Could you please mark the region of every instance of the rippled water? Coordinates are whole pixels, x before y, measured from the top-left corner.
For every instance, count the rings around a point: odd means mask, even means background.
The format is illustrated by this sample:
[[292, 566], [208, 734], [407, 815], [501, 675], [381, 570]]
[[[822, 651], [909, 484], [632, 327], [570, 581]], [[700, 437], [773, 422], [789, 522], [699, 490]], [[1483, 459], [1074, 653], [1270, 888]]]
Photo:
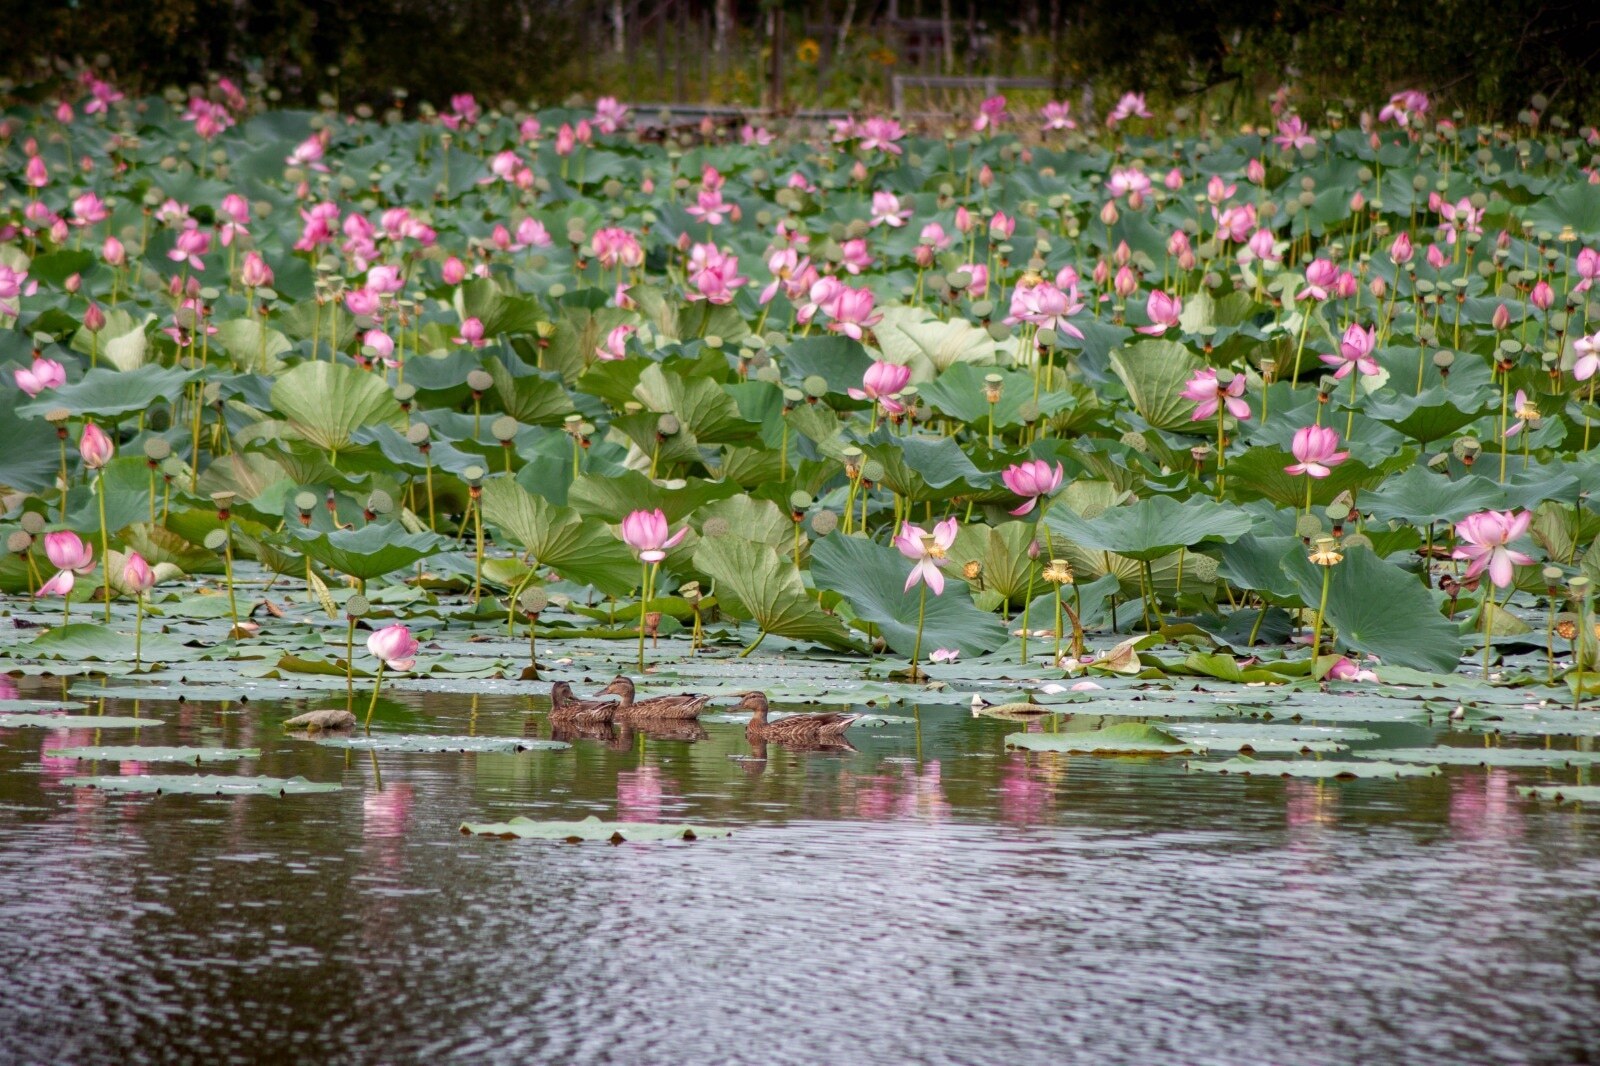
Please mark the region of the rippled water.
[[[260, 746], [260, 760], [205, 768], [343, 782], [342, 793], [284, 798], [112, 797], [60, 783], [91, 768], [40, 753], [70, 744], [136, 742], [128, 732], [0, 730], [0, 960], [0, 1061], [45, 1062], [1061, 1063], [1585, 1062], [1600, 1058], [1600, 819], [1587, 810], [1521, 801], [1513, 785], [1572, 771], [1453, 769], [1438, 779], [1314, 783], [1188, 775], [1179, 761], [1070, 759], [1003, 752], [1012, 724], [926, 707], [919, 725], [853, 731], [858, 753], [750, 756], [740, 726], [711, 724], [703, 741], [641, 739], [519, 755], [355, 755], [284, 736], [277, 724], [297, 707], [141, 703], [138, 712], [163, 721], [138, 743]], [[460, 836], [460, 821], [584, 817], [733, 825], [733, 838], [690, 843], [576, 846]], [[407, 730], [549, 735], [534, 699], [416, 696]], [[1419, 726], [1378, 726], [1382, 746], [1427, 740]], [[106, 700], [105, 713], [133, 714], [132, 704]]]

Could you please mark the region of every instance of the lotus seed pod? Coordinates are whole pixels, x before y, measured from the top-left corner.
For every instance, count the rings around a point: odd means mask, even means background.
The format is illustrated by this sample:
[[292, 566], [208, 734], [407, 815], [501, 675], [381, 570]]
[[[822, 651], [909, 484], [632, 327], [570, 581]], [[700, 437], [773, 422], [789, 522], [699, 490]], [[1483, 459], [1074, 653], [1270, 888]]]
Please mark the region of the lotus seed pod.
[[657, 432], [664, 437], [670, 437], [679, 433], [682, 427], [680, 422], [676, 415], [669, 413], [659, 415], [657, 422]]
[[427, 424], [418, 422], [411, 425], [406, 432], [406, 440], [413, 445], [420, 445], [429, 441], [430, 435], [430, 428]]
[[1373, 544], [1369, 537], [1362, 533], [1351, 533], [1343, 538], [1342, 546], [1346, 551], [1358, 547], [1373, 550]]
[[345, 606], [345, 613], [348, 618], [359, 619], [370, 613], [371, 607], [369, 600], [363, 595], [356, 594], [349, 597]]
[[864, 480], [871, 482], [880, 482], [886, 473], [882, 463], [875, 459], [867, 459], [861, 466], [861, 475]]
[[466, 382], [470, 390], [479, 393], [486, 392], [494, 386], [494, 379], [488, 372], [481, 370], [472, 370], [467, 376]]
[[308, 512], [314, 509], [318, 502], [317, 496], [310, 492], [304, 491], [297, 494], [294, 499], [294, 504], [297, 509], [303, 512]]
[[704, 345], [708, 348], [715, 350], [720, 350], [724, 345], [723, 339], [717, 335], [707, 335], [703, 340]]
[[812, 494], [801, 489], [790, 494], [789, 504], [792, 511], [802, 512], [810, 508], [814, 502]]
[[470, 465], [461, 472], [462, 479], [472, 486], [478, 486], [486, 475], [486, 472], [483, 467], [476, 465]]
[[825, 378], [818, 375], [810, 375], [803, 380], [802, 387], [809, 397], [819, 398], [828, 394], [828, 384]]
[[812, 531], [817, 537], [824, 537], [836, 530], [838, 526], [838, 514], [831, 510], [824, 509], [816, 512], [811, 517], [810, 523]]
[[386, 491], [379, 489], [369, 494], [366, 504], [366, 510], [376, 515], [383, 515], [391, 513], [395, 507], [395, 502], [392, 496]]
[[1149, 450], [1149, 444], [1143, 432], [1129, 430], [1123, 433], [1120, 439], [1121, 443], [1140, 454], [1147, 454]]
[[1295, 531], [1297, 536], [1304, 540], [1312, 540], [1324, 534], [1324, 527], [1320, 518], [1311, 514], [1302, 514], [1296, 521]]
[[1335, 523], [1341, 523], [1349, 518], [1351, 511], [1350, 505], [1340, 502], [1334, 502], [1325, 508], [1325, 513], [1329, 520]]
[[164, 439], [157, 437], [151, 437], [144, 442], [143, 449], [147, 459], [153, 462], [158, 463], [169, 457], [172, 453], [171, 444]]
[[508, 443], [515, 439], [519, 431], [519, 424], [516, 419], [508, 415], [502, 415], [494, 420], [491, 424], [491, 431], [494, 438], [503, 443]]
[[33, 537], [27, 532], [20, 529], [9, 534], [7, 541], [7, 549], [10, 553], [20, 555], [29, 551], [33, 543]]
[[20, 524], [23, 531], [35, 537], [43, 533], [46, 523], [46, 517], [38, 512], [28, 511], [23, 513], [20, 519]]
[[1193, 576], [1195, 580], [1203, 584], [1211, 584], [1217, 579], [1220, 562], [1208, 555], [1196, 553], [1185, 555], [1185, 565]]
[[415, 398], [417, 391], [414, 385], [408, 383], [397, 385], [394, 390], [394, 396], [397, 402], [403, 405], [411, 403]]
[[1482, 449], [1482, 445], [1477, 439], [1469, 437], [1460, 437], [1452, 444], [1452, 454], [1460, 461], [1469, 464], [1475, 460]]
[[524, 590], [518, 598], [518, 604], [523, 613], [529, 615], [535, 615], [541, 612], [549, 606], [550, 599], [545, 589], [537, 587], [533, 587]]

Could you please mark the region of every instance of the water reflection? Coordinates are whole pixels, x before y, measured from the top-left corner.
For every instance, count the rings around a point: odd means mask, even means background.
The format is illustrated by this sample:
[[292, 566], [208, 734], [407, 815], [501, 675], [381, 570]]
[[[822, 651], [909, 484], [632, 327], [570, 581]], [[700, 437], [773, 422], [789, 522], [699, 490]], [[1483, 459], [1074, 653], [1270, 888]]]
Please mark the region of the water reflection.
[[[1453, 769], [1435, 780], [1323, 782], [1187, 774], [1180, 760], [1099, 760], [1003, 751], [1006, 732], [1090, 724], [976, 719], [963, 708], [922, 708], [914, 725], [852, 730], [849, 747], [824, 752], [749, 744], [741, 725], [565, 731], [571, 750], [510, 755], [361, 755], [282, 733], [279, 722], [305, 708], [144, 702], [138, 710], [158, 723], [136, 735], [103, 730], [0, 730], [0, 888], [14, 915], [0, 932], [11, 987], [0, 1001], [0, 1061], [260, 1060], [266, 1047], [309, 1061], [628, 1062], [1527, 1061], [1528, 1031], [1551, 1062], [1596, 1058], [1600, 968], [1587, 944], [1600, 933], [1600, 825], [1586, 811], [1528, 804], [1515, 789], [1552, 771]], [[111, 795], [62, 785], [66, 776], [134, 770], [49, 756], [54, 747], [126, 743], [260, 747], [239, 767], [148, 765], [148, 772], [251, 773], [343, 783], [337, 794], [278, 799]], [[460, 821], [588, 816], [733, 825], [734, 838], [686, 845], [573, 847], [461, 837]], [[536, 699], [407, 696], [383, 708], [391, 729], [555, 736]], [[132, 705], [105, 700], [105, 714], [131, 714]], [[22, 696], [61, 694], [29, 681]]]

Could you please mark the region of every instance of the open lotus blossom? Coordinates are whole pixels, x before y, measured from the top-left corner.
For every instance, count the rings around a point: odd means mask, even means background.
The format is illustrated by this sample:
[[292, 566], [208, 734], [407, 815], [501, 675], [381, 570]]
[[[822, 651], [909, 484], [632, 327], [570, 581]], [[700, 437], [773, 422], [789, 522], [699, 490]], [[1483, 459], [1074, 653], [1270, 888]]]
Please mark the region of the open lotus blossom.
[[1071, 117], [1071, 106], [1069, 102], [1063, 101], [1051, 101], [1042, 106], [1040, 114], [1043, 121], [1042, 129], [1046, 131], [1059, 130], [1073, 130], [1077, 128], [1077, 124]]
[[1006, 468], [1002, 473], [1002, 479], [1007, 488], [1017, 495], [1025, 498], [1025, 502], [1008, 513], [1017, 516], [1024, 515], [1033, 511], [1041, 497], [1049, 496], [1059, 488], [1064, 475], [1064, 468], [1059, 461], [1052, 466], [1043, 460], [1029, 460]]
[[1416, 90], [1405, 90], [1393, 94], [1385, 107], [1380, 110], [1378, 117], [1379, 122], [1392, 121], [1403, 128], [1419, 124], [1431, 105], [1429, 98], [1424, 92]]
[[19, 388], [30, 397], [37, 397], [41, 392], [59, 387], [65, 383], [65, 369], [59, 362], [46, 358], [34, 359], [31, 365], [14, 370], [14, 377]]
[[1533, 403], [1525, 390], [1519, 389], [1515, 394], [1513, 411], [1514, 415], [1504, 433], [1505, 438], [1514, 437], [1521, 433], [1526, 427], [1540, 418], [1539, 408]]
[[1318, 258], [1308, 265], [1305, 274], [1306, 286], [1296, 295], [1295, 300], [1313, 299], [1319, 301], [1326, 301], [1332, 297], [1334, 288], [1338, 283], [1340, 272], [1336, 264], [1330, 261]]
[[865, 120], [859, 127], [859, 146], [862, 151], [881, 151], [889, 154], [902, 155], [903, 149], [897, 142], [904, 137], [905, 133], [900, 124], [894, 119], [873, 117]]
[[1250, 417], [1251, 411], [1247, 402], [1242, 399], [1246, 383], [1243, 375], [1237, 375], [1225, 386], [1219, 384], [1217, 370], [1208, 367], [1197, 370], [1187, 383], [1181, 395], [1198, 404], [1190, 419], [1196, 421], [1211, 418], [1217, 414], [1220, 406], [1225, 403], [1229, 413], [1241, 420]]
[[1375, 329], [1352, 324], [1345, 331], [1341, 338], [1339, 352], [1335, 354], [1324, 354], [1319, 357], [1323, 363], [1336, 369], [1333, 376], [1337, 379], [1345, 379], [1354, 369], [1363, 375], [1377, 375], [1381, 369], [1371, 354], [1375, 345]]
[[1510, 543], [1523, 536], [1529, 529], [1533, 516], [1532, 512], [1492, 511], [1475, 513], [1457, 523], [1456, 534], [1461, 544], [1453, 553], [1453, 559], [1471, 560], [1464, 576], [1468, 581], [1487, 569], [1494, 586], [1506, 588], [1514, 582], [1514, 565], [1530, 565], [1535, 561], [1526, 554], [1507, 547]]
[[1009, 117], [1006, 111], [1006, 98], [1002, 96], [995, 96], [981, 101], [978, 115], [974, 119], [972, 125], [973, 131], [980, 132], [997, 127]]
[[606, 361], [613, 361], [625, 359], [627, 353], [626, 346], [627, 338], [637, 330], [637, 326], [629, 324], [620, 324], [612, 329], [607, 335], [604, 344], [594, 349], [596, 358]]
[[929, 655], [930, 662], [937, 663], [953, 663], [957, 661], [960, 655], [960, 650], [953, 648], [936, 648]]
[[637, 553], [642, 562], [657, 563], [664, 559], [668, 550], [674, 547], [683, 540], [688, 531], [687, 525], [674, 534], [670, 534], [668, 519], [660, 508], [652, 510], [635, 510], [623, 519], [621, 527], [623, 541]]
[[881, 360], [873, 363], [864, 374], [862, 388], [848, 388], [848, 395], [856, 400], [875, 400], [886, 413], [898, 414], [904, 411], [904, 405], [893, 398], [910, 382], [911, 372], [909, 367]]
[[1122, 95], [1106, 119], [1106, 126], [1113, 129], [1121, 122], [1133, 117], [1144, 118], [1152, 118], [1143, 93], [1129, 92]]
[[1169, 295], [1158, 289], [1151, 292], [1147, 298], [1146, 309], [1151, 324], [1135, 329], [1139, 333], [1157, 336], [1164, 334], [1169, 328], [1174, 328], [1179, 325], [1183, 307], [1181, 299]]
[[1373, 670], [1360, 666], [1357, 662], [1347, 657], [1341, 656], [1329, 669], [1325, 676], [1329, 679], [1346, 682], [1375, 682], [1379, 679]]
[[1577, 339], [1572, 346], [1577, 357], [1572, 367], [1572, 377], [1578, 381], [1584, 381], [1594, 376], [1600, 368], [1600, 330], [1591, 335]]
[[614, 97], [605, 96], [598, 99], [595, 106], [595, 125], [602, 133], [613, 134], [626, 127], [629, 117], [627, 108]]
[[925, 582], [927, 588], [937, 596], [943, 593], [945, 581], [941, 568], [947, 565], [947, 553], [954, 543], [958, 529], [957, 518], [951, 517], [936, 524], [931, 534], [919, 527], [905, 522], [893, 544], [903, 555], [915, 564], [904, 585], [904, 591], [908, 591], [919, 582]]
[[1291, 444], [1291, 452], [1298, 462], [1285, 467], [1285, 472], [1294, 475], [1304, 475], [1319, 479], [1329, 477], [1333, 468], [1348, 459], [1349, 452], [1338, 451], [1339, 434], [1331, 428], [1313, 425], [1300, 428], [1294, 434]]
[[240, 283], [247, 288], [258, 288], [271, 287], [274, 281], [274, 273], [259, 253], [252, 251], [245, 255], [240, 268]]
[[914, 212], [908, 208], [902, 208], [899, 197], [888, 191], [873, 192], [871, 204], [871, 219], [869, 223], [873, 226], [886, 225], [892, 228], [902, 227]]
[[688, 280], [690, 287], [687, 297], [690, 302], [705, 300], [712, 304], [725, 304], [732, 301], [735, 289], [748, 284], [748, 278], [738, 274], [738, 258], [722, 251], [713, 244], [706, 243], [693, 245], [688, 266]]
[[93, 549], [75, 533], [67, 531], [45, 533], [43, 538], [46, 556], [58, 572], [40, 588], [40, 595], [68, 596], [74, 587], [76, 574], [87, 574], [94, 569]]
[[1277, 124], [1278, 134], [1272, 139], [1283, 150], [1295, 150], [1316, 146], [1316, 137], [1311, 135], [1305, 121], [1297, 115], [1289, 115], [1279, 120]]
[[882, 320], [882, 314], [874, 313], [875, 297], [871, 289], [865, 287], [859, 288], [843, 287], [838, 294], [830, 313], [833, 319], [829, 324], [829, 330], [843, 333], [857, 340], [861, 340], [865, 332]]
[[101, 469], [110, 461], [114, 454], [114, 444], [110, 436], [91, 421], [85, 424], [79, 443], [79, 452], [86, 466], [92, 469]]
[[375, 631], [368, 638], [366, 644], [368, 652], [383, 663], [389, 670], [408, 671], [415, 665], [415, 657], [419, 649], [419, 644], [406, 625], [395, 624]]
[[1084, 310], [1075, 284], [1061, 285], [1062, 279], [1058, 277], [1057, 282], [1040, 281], [1030, 285], [1019, 282], [1013, 294], [1006, 323], [1012, 325], [1026, 321], [1042, 329], [1049, 329], [1079, 338], [1083, 337], [1082, 331], [1070, 321], [1068, 317]]

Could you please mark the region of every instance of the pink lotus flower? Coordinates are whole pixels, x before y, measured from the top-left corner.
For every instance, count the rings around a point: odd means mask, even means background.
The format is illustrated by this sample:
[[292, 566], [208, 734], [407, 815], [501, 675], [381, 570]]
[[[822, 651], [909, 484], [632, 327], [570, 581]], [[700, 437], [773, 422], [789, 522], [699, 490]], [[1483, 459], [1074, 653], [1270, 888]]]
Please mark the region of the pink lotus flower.
[[1018, 464], [1013, 464], [1002, 472], [1002, 479], [1007, 488], [1015, 494], [1025, 498], [1025, 503], [1008, 512], [1016, 517], [1032, 512], [1040, 498], [1054, 493], [1059, 487], [1064, 475], [1063, 465], [1058, 461], [1053, 467], [1043, 460], [1031, 460]]
[[274, 273], [257, 251], [247, 252], [241, 265], [240, 274], [240, 281], [243, 286], [253, 289], [271, 287], [274, 281]]
[[1041, 109], [1041, 116], [1044, 121], [1042, 129], [1046, 131], [1059, 130], [1072, 130], [1077, 128], [1077, 124], [1070, 116], [1071, 104], [1065, 101], [1053, 101], [1045, 104]]
[[441, 278], [448, 285], [459, 285], [465, 280], [467, 273], [465, 265], [460, 259], [454, 256], [449, 256], [441, 265]]
[[1136, 329], [1137, 333], [1159, 336], [1165, 333], [1168, 329], [1179, 326], [1183, 307], [1181, 299], [1170, 296], [1160, 290], [1153, 290], [1147, 298], [1146, 310], [1151, 324]]
[[1584, 381], [1594, 376], [1600, 368], [1600, 331], [1595, 334], [1577, 339], [1574, 343], [1574, 350], [1578, 357], [1572, 366], [1572, 374], [1575, 380]]
[[126, 250], [121, 241], [112, 236], [107, 236], [102, 245], [102, 255], [108, 265], [115, 267], [120, 267], [126, 263]]
[[621, 266], [636, 269], [644, 264], [644, 253], [637, 238], [626, 230], [615, 227], [598, 229], [590, 240], [591, 252], [596, 256], [603, 267], [610, 268]]
[[1389, 256], [1392, 262], [1398, 266], [1410, 262], [1414, 255], [1414, 249], [1412, 241], [1408, 233], [1403, 231], [1396, 236], [1389, 249]]
[[137, 596], [149, 592], [156, 583], [156, 576], [146, 560], [137, 552], [130, 552], [124, 567], [122, 575], [123, 585]]
[[1537, 420], [1540, 416], [1537, 406], [1531, 403], [1525, 390], [1519, 389], [1515, 393], [1513, 409], [1514, 415], [1504, 433], [1504, 437], [1509, 438], [1517, 436], [1531, 423]]
[[848, 395], [857, 400], [872, 400], [878, 402], [883, 410], [891, 414], [904, 412], [904, 406], [893, 397], [906, 387], [910, 380], [911, 372], [909, 367], [879, 360], [873, 363], [864, 374], [862, 387], [847, 389]]
[[1067, 334], [1081, 339], [1084, 334], [1069, 320], [1069, 316], [1083, 311], [1075, 281], [1062, 288], [1059, 276], [1057, 283], [1041, 282], [1031, 286], [1019, 284], [1014, 290], [1006, 323], [1014, 325], [1024, 320], [1041, 328]]
[[183, 229], [177, 236], [174, 247], [167, 252], [168, 258], [176, 262], [181, 262], [196, 270], [202, 270], [204, 266], [202, 257], [210, 251], [211, 239], [209, 234], [197, 228]]
[[419, 645], [407, 626], [398, 624], [385, 627], [374, 632], [368, 638], [366, 644], [369, 654], [378, 659], [389, 669], [397, 671], [408, 671], [414, 667]]
[[1336, 264], [1327, 260], [1315, 259], [1306, 268], [1305, 277], [1306, 287], [1296, 294], [1295, 300], [1313, 299], [1321, 302], [1330, 299], [1333, 294], [1331, 290], [1338, 282], [1340, 271]]
[[832, 331], [844, 333], [854, 339], [861, 340], [865, 332], [882, 320], [882, 314], [874, 314], [875, 297], [871, 289], [844, 287], [839, 291], [830, 313], [833, 319], [828, 328]]
[[1514, 565], [1531, 565], [1534, 560], [1524, 553], [1510, 549], [1507, 545], [1524, 535], [1530, 527], [1533, 515], [1525, 510], [1519, 513], [1508, 511], [1499, 512], [1490, 510], [1470, 515], [1456, 525], [1457, 538], [1464, 543], [1453, 552], [1453, 558], [1472, 560], [1464, 576], [1469, 581], [1487, 568], [1492, 582], [1496, 587], [1507, 588], [1514, 582]]
[[903, 523], [901, 531], [894, 541], [894, 546], [915, 564], [904, 585], [904, 591], [908, 591], [920, 581], [925, 582], [928, 589], [936, 595], [941, 595], [946, 584], [940, 568], [947, 565], [947, 553], [956, 538], [958, 527], [957, 518], [951, 517], [936, 524], [932, 534], [909, 523]]
[[1304, 427], [1295, 432], [1291, 446], [1291, 451], [1298, 462], [1284, 468], [1286, 473], [1320, 479], [1330, 476], [1332, 467], [1339, 465], [1348, 458], [1348, 452], [1337, 451], [1339, 440], [1338, 433], [1331, 428], [1313, 425]]
[[697, 195], [697, 203], [686, 208], [686, 213], [709, 226], [719, 225], [732, 216], [735, 208], [723, 200], [720, 191], [703, 189]]
[[989, 271], [987, 265], [982, 263], [962, 263], [957, 268], [957, 273], [966, 273], [970, 279], [965, 290], [969, 298], [975, 299], [980, 298], [986, 293], [989, 282]]
[[902, 155], [903, 149], [897, 142], [905, 136], [905, 132], [894, 118], [867, 118], [861, 125], [859, 131], [860, 140], [859, 146], [862, 151], [880, 151], [894, 155]]
[[110, 461], [114, 454], [114, 445], [112, 439], [93, 422], [85, 424], [79, 443], [80, 455], [86, 466], [92, 469], [101, 469]]
[[931, 652], [929, 656], [929, 661], [933, 663], [953, 663], [957, 661], [960, 655], [960, 649], [944, 648], [938, 648]]
[[636, 551], [642, 562], [657, 563], [664, 559], [668, 550], [674, 547], [684, 539], [688, 530], [687, 525], [671, 536], [668, 521], [662, 509], [633, 511], [623, 519], [621, 526], [622, 538], [627, 545]]
[[1420, 124], [1422, 117], [1429, 110], [1430, 102], [1426, 94], [1417, 90], [1405, 90], [1392, 95], [1388, 103], [1378, 114], [1378, 122], [1393, 121], [1402, 128]]
[[394, 359], [395, 343], [392, 337], [383, 330], [375, 328], [366, 331], [362, 336], [362, 345], [364, 349], [370, 350], [372, 356], [380, 360], [387, 366], [393, 367], [399, 365]]
[[73, 199], [71, 206], [74, 226], [89, 226], [105, 220], [109, 217], [109, 211], [95, 192], [86, 192]]
[[914, 212], [910, 209], [902, 209], [899, 198], [894, 193], [886, 191], [873, 192], [871, 204], [871, 226], [887, 225], [892, 228], [902, 227]]
[[1015, 230], [1016, 223], [1014, 218], [1001, 212], [996, 212], [989, 222], [988, 232], [991, 239], [1003, 241], [1011, 239]]
[[1597, 277], [1600, 277], [1600, 251], [1590, 248], [1584, 248], [1576, 256], [1575, 269], [1581, 279], [1573, 288], [1573, 292], [1584, 292], [1589, 290]]
[[51, 564], [57, 567], [58, 572], [40, 588], [40, 595], [57, 595], [65, 597], [72, 592], [77, 574], [86, 574], [94, 569], [93, 549], [76, 534], [70, 531], [59, 531], [44, 534], [45, 552]]
[[1002, 96], [996, 96], [984, 100], [980, 105], [979, 113], [974, 119], [972, 127], [975, 132], [981, 132], [998, 126], [1009, 117], [1006, 111], [1006, 98]]
[[1152, 118], [1143, 93], [1128, 92], [1122, 96], [1107, 117], [1106, 126], [1113, 129], [1121, 122], [1131, 117]]
[[1225, 183], [1219, 175], [1212, 175], [1207, 184], [1207, 200], [1213, 205], [1220, 205], [1234, 196], [1237, 190], [1237, 184]]
[[1544, 280], [1539, 280], [1530, 291], [1529, 302], [1542, 311], [1547, 311], [1554, 302], [1554, 294], [1551, 286]]
[[1482, 233], [1481, 221], [1485, 209], [1475, 208], [1469, 199], [1463, 198], [1454, 204], [1444, 203], [1438, 209], [1445, 221], [1440, 227], [1440, 231], [1446, 243], [1455, 245], [1459, 231], [1478, 234]]
[[366, 287], [361, 287], [348, 290], [345, 294], [345, 303], [347, 308], [354, 316], [372, 316], [377, 314], [381, 306], [381, 297], [378, 292]]
[[705, 300], [712, 304], [727, 304], [733, 299], [734, 290], [747, 284], [750, 279], [738, 274], [738, 257], [723, 252], [713, 243], [693, 245], [687, 270], [690, 289], [687, 298], [691, 301]]
[[18, 387], [31, 398], [38, 396], [41, 392], [59, 387], [65, 383], [64, 367], [59, 362], [46, 358], [34, 359], [29, 367], [15, 369], [14, 376]]
[[1379, 680], [1375, 672], [1369, 669], [1362, 668], [1359, 664], [1347, 657], [1341, 657], [1327, 670], [1326, 678], [1343, 682], [1375, 682]]
[[1310, 134], [1306, 122], [1297, 115], [1289, 115], [1279, 120], [1277, 126], [1279, 134], [1272, 139], [1283, 150], [1292, 150], [1316, 146], [1316, 138]]
[[25, 167], [24, 176], [25, 183], [34, 188], [43, 188], [47, 186], [50, 180], [47, 166], [41, 156], [33, 155], [29, 159]]
[[1217, 234], [1220, 239], [1240, 243], [1246, 241], [1258, 225], [1258, 216], [1253, 204], [1232, 205], [1219, 211], [1216, 206], [1211, 207], [1211, 211], [1217, 226]]
[[485, 327], [482, 321], [476, 317], [469, 317], [463, 321], [460, 330], [460, 335], [453, 337], [452, 342], [456, 344], [469, 345], [475, 348], [480, 348], [486, 346], [488, 342], [485, 338]]
[[595, 110], [595, 124], [603, 133], [612, 134], [626, 127], [629, 118], [627, 108], [614, 97], [606, 96], [597, 99]]
[[858, 238], [844, 241], [840, 246], [841, 256], [840, 263], [850, 275], [858, 275], [872, 265], [875, 261], [869, 253], [866, 240]]
[[626, 324], [622, 324], [615, 327], [608, 333], [604, 344], [595, 349], [595, 357], [604, 361], [615, 361], [624, 359], [626, 355], [626, 339], [637, 330], [637, 326]]
[[1375, 329], [1352, 324], [1345, 331], [1340, 342], [1339, 354], [1325, 354], [1320, 356], [1321, 361], [1331, 367], [1336, 367], [1334, 377], [1339, 380], [1347, 377], [1353, 369], [1369, 376], [1378, 374], [1381, 368], [1371, 355], [1375, 345]]
[[1209, 367], [1198, 369], [1187, 383], [1181, 395], [1198, 404], [1190, 420], [1203, 420], [1216, 415], [1221, 405], [1225, 404], [1229, 413], [1241, 420], [1250, 417], [1251, 412], [1247, 403], [1242, 399], [1245, 389], [1245, 378], [1237, 374], [1226, 387], [1219, 385], [1217, 371]]

